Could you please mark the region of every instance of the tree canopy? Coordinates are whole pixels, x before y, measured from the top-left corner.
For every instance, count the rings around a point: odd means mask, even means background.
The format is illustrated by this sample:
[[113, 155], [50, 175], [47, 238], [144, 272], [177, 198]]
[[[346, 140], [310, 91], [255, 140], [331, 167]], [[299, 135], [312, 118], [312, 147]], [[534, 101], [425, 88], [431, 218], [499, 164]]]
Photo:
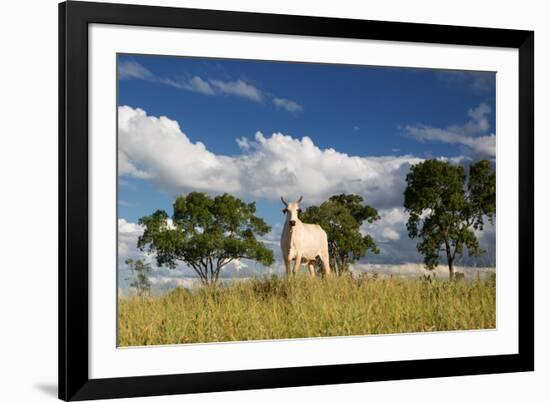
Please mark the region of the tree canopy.
[[496, 175], [489, 162], [485, 159], [471, 165], [467, 176], [463, 166], [433, 159], [412, 166], [406, 178], [407, 185], [404, 195], [404, 206], [410, 215], [407, 224], [409, 237], [421, 239], [416, 248], [423, 256], [427, 269], [433, 269], [438, 265], [441, 251], [444, 251], [449, 268], [450, 279], [454, 278], [454, 263], [457, 257], [462, 255], [466, 247], [470, 256], [478, 256], [484, 253], [473, 230], [483, 231], [485, 217], [492, 224], [496, 213]]
[[271, 229], [264, 220], [256, 216], [256, 207], [254, 202], [248, 204], [228, 193], [211, 198], [206, 194], [198, 192], [191, 193], [177, 197], [173, 205], [173, 212], [171, 220], [165, 211], [159, 209], [151, 215], [143, 217], [138, 222], [146, 228], [138, 240], [138, 246], [142, 251], [155, 252], [157, 264], [174, 269], [179, 261], [184, 262], [194, 270], [205, 285], [217, 282], [221, 269], [233, 260], [245, 258], [256, 261], [268, 266], [274, 262], [273, 252], [255, 237], [267, 234]]
[[339, 276], [349, 270], [349, 265], [366, 255], [368, 251], [378, 254], [379, 250], [371, 236], [362, 234], [360, 228], [363, 222], [371, 223], [380, 218], [376, 209], [363, 203], [363, 199], [360, 195], [346, 194], [334, 195], [327, 201], [318, 206], [309, 206], [300, 217], [303, 222], [319, 224], [327, 233], [330, 262], [332, 268]]

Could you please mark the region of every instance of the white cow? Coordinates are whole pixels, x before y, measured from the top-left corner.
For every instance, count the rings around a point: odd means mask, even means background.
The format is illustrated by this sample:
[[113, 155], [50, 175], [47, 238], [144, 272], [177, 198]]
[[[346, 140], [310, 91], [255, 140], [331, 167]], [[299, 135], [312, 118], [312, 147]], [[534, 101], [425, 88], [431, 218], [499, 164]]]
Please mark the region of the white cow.
[[286, 216], [284, 227], [282, 232], [280, 244], [285, 265], [287, 275], [290, 276], [291, 272], [290, 264], [293, 259], [295, 261], [293, 271], [294, 275], [298, 272], [300, 264], [307, 264], [311, 276], [315, 278], [315, 266], [316, 258], [319, 257], [322, 263], [325, 276], [330, 276], [331, 273], [329, 263], [328, 242], [326, 233], [318, 224], [309, 224], [301, 222], [298, 215], [300, 211], [299, 204], [303, 198], [301, 195], [298, 200], [290, 203], [281, 196], [281, 200], [285, 206], [283, 212]]

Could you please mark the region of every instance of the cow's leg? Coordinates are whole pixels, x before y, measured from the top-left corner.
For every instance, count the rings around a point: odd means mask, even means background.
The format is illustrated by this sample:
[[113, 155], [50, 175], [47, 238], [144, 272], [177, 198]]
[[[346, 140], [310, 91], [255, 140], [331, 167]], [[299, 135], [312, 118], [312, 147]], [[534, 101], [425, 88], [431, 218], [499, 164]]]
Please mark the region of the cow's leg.
[[297, 253], [294, 266], [294, 270], [293, 272], [295, 276], [298, 272], [301, 262], [302, 257], [299, 253], [298, 255]]
[[291, 270], [290, 263], [291, 262], [289, 258], [285, 258], [284, 261], [286, 274], [288, 278], [291, 274]]
[[316, 274], [315, 271], [315, 267], [314, 262], [310, 261], [308, 264], [308, 268], [310, 273], [310, 276], [313, 278], [315, 278]]
[[331, 271], [329, 263], [329, 256], [327, 255], [323, 255], [325, 256], [321, 256], [320, 258], [322, 262], [323, 267], [323, 271], [324, 275], [328, 277], [329, 276], [331, 275]]

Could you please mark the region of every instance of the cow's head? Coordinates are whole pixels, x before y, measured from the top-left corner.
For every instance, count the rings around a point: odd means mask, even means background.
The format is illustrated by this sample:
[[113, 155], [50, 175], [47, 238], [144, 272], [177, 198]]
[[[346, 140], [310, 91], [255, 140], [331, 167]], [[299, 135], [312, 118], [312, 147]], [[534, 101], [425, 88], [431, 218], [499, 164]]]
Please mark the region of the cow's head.
[[299, 214], [301, 211], [300, 204], [304, 196], [300, 196], [297, 200], [293, 202], [289, 202], [283, 197], [281, 197], [281, 201], [285, 206], [282, 213], [286, 214], [287, 220], [290, 227], [295, 226], [297, 221], [299, 221]]

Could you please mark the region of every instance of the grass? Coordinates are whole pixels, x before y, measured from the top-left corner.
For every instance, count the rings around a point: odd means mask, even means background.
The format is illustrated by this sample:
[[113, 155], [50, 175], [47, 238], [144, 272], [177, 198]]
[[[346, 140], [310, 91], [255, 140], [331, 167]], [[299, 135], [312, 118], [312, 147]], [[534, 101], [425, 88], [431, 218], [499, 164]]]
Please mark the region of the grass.
[[344, 277], [312, 280], [304, 275], [289, 280], [285, 278], [253, 279], [227, 286], [201, 288], [191, 291], [180, 288], [160, 296], [148, 297], [124, 297], [119, 299], [119, 346], [128, 346], [252, 340], [399, 333], [496, 328], [496, 292], [494, 276], [489, 280], [459, 281], [451, 282], [440, 280], [387, 278], [379, 279], [364, 276], [360, 278]]

